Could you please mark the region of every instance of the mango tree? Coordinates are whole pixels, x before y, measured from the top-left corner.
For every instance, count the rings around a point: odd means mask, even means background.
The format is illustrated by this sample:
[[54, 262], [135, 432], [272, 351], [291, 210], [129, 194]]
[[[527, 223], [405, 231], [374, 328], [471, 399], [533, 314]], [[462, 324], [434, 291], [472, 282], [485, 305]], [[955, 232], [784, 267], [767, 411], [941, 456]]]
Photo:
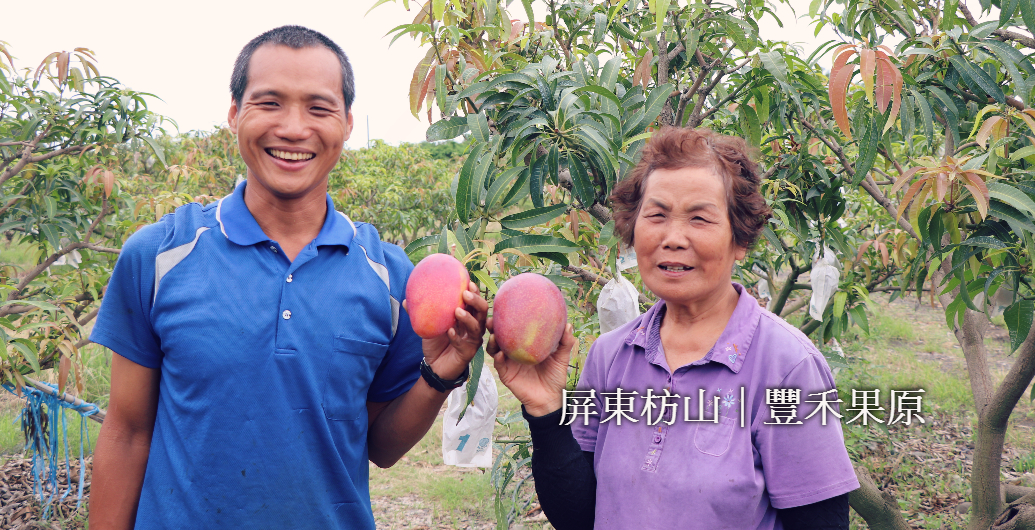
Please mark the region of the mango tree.
[[[5, 43], [0, 42], [0, 232], [6, 237], [6, 248], [0, 252], [0, 287], [4, 292], [0, 312], [0, 380], [19, 388], [25, 384], [25, 376], [52, 367], [59, 368], [59, 387], [65, 388], [71, 371], [77, 391], [83, 391], [79, 350], [86, 342], [84, 327], [95, 317], [114, 262], [131, 222], [132, 208], [127, 211], [123, 188], [125, 177], [119, 166], [132, 140], [158, 147], [150, 137], [160, 122], [147, 109], [145, 94], [124, 89], [116, 80], [99, 75], [92, 52], [84, 48], [49, 54], [35, 71], [17, 72]], [[20, 248], [30, 253], [26, 263], [11, 259]]]
[[[416, 245], [459, 241], [474, 273], [492, 289], [510, 271], [553, 261], [585, 294], [614, 274], [617, 245], [606, 197], [613, 184], [628, 172], [649, 130], [658, 125], [704, 126], [744, 137], [759, 148], [775, 220], [738, 274], [749, 284], [762, 280], [774, 295], [770, 308], [781, 315], [804, 305], [790, 300], [811, 287], [798, 280], [827, 249], [840, 253], [843, 271], [836, 294], [816, 308], [801, 327], [823, 342], [842, 333], [852, 323], [867, 327], [864, 305], [873, 289], [936, 294], [966, 355], [979, 421], [974, 471], [972, 528], [989, 528], [1001, 510], [999, 468], [1006, 420], [1035, 372], [1030, 259], [1035, 206], [1030, 164], [1035, 161], [1035, 112], [1029, 108], [1034, 70], [1027, 54], [1034, 41], [1022, 31], [1035, 26], [1035, 11], [1030, 0], [983, 0], [973, 13], [964, 2], [813, 0], [809, 13], [817, 27], [832, 26], [840, 37], [806, 58], [789, 45], [764, 40], [756, 21], [774, 14], [766, 2], [576, 1], [520, 2], [518, 20], [498, 0], [431, 0], [419, 6], [413, 22], [394, 29], [395, 39], [408, 35], [420, 40], [428, 52], [415, 69], [410, 88], [411, 112], [427, 111], [430, 139], [451, 138], [469, 131], [475, 140], [457, 179], [455, 202], [459, 224]], [[999, 290], [1010, 293], [1005, 316], [1017, 354], [1011, 372], [997, 388], [992, 384], [982, 339], [989, 303]], [[901, 516], [863, 471], [863, 488], [852, 495], [852, 506], [874, 525], [904, 526]], [[833, 60], [829, 71], [816, 66], [825, 53]], [[476, 249], [479, 240], [491, 241], [491, 249]]]

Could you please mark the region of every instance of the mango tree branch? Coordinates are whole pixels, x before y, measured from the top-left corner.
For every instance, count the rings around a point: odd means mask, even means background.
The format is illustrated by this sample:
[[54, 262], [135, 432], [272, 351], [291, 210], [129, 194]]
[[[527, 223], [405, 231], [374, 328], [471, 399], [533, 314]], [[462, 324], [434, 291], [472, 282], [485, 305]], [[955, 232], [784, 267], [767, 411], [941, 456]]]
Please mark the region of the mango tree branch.
[[112, 249], [90, 244], [89, 239], [103, 218], [110, 212], [107, 206], [107, 202], [105, 199], [103, 209], [92, 223], [86, 232], [86, 240], [69, 244], [54, 253], [26, 274], [15, 288], [7, 297], [8, 301], [19, 299], [22, 292], [32, 281], [54, 263], [59, 258], [75, 250], [82, 248], [87, 248], [104, 252], [118, 253], [118, 249]]
[[[1003, 29], [997, 29], [991, 32], [1003, 40], [1010, 40], [1021, 44], [1029, 48], [1035, 48], [1035, 40], [1031, 37], [1016, 33]], [[964, 0], [960, 0], [958, 7], [971, 27], [976, 26], [979, 24], [967, 6]]]
[[894, 495], [888, 491], [881, 491], [874, 481], [866, 468], [859, 466], [854, 466], [861, 487], [849, 493], [849, 504], [866, 522], [871, 530], [909, 530], [910, 528], [903, 518], [896, 499]]
[[[562, 266], [562, 270], [571, 274], [570, 278], [577, 279], [585, 282], [594, 283], [604, 286], [609, 282], [601, 276], [594, 273], [578, 267], [577, 266]], [[651, 300], [641, 293], [638, 293], [638, 302], [642, 305], [651, 305], [656, 302]]]
[[[845, 154], [842, 147], [834, 140], [828, 137], [803, 118], [800, 123], [811, 132], [832, 151], [839, 160], [849, 176], [855, 178], [854, 166]], [[868, 175], [859, 185], [884, 208], [894, 218], [897, 213], [897, 208], [880, 190], [873, 179]], [[906, 219], [900, 217], [895, 220], [901, 228], [915, 239], [920, 239]]]

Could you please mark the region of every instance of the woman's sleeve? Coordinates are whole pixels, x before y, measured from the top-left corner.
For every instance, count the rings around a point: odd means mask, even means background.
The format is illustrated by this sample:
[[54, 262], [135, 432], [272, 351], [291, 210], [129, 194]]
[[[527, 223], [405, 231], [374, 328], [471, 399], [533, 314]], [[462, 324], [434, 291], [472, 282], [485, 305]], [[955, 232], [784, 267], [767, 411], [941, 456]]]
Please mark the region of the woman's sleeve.
[[848, 493], [840, 495], [811, 504], [781, 510], [777, 510], [778, 516], [785, 530], [849, 530], [849, 510]]
[[839, 400], [833, 378], [821, 354], [813, 349], [790, 370], [776, 388], [800, 390], [800, 404], [797, 408], [797, 421], [789, 424], [762, 424], [773, 415], [768, 407], [757, 417], [753, 426], [755, 447], [760, 457], [766, 486], [772, 506], [779, 510], [812, 504], [844, 494], [858, 488], [859, 484], [845, 446], [839, 415]]
[[583, 451], [573, 435], [570, 426], [561, 425], [561, 409], [541, 417], [531, 417], [522, 409], [524, 417], [529, 425], [532, 441], [532, 470], [539, 502], [550, 523], [558, 530], [592, 530], [594, 523], [596, 481], [593, 466], [593, 453]]

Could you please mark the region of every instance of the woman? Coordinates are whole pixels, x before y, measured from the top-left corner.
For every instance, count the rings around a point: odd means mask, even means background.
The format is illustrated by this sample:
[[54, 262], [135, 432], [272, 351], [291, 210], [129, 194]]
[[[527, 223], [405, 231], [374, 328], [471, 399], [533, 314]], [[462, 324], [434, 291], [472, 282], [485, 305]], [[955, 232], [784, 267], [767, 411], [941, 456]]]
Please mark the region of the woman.
[[[848, 528], [847, 492], [860, 487], [846, 452], [838, 418], [821, 419], [828, 412], [811, 402], [837, 401], [833, 378], [821, 354], [803, 334], [760, 306], [741, 285], [731, 282], [732, 266], [754, 244], [771, 212], [759, 192], [758, 166], [748, 158], [744, 141], [705, 130], [663, 128], [650, 139], [636, 168], [613, 191], [615, 230], [634, 248], [643, 284], [661, 300], [639, 318], [597, 339], [591, 348], [576, 392], [562, 412], [568, 358], [574, 341], [570, 325], [557, 351], [539, 366], [518, 365], [501, 354], [491, 338], [489, 348], [502, 381], [522, 403], [533, 438], [533, 471], [543, 511], [557, 529], [700, 529]], [[798, 389], [799, 407], [780, 406], [779, 398], [791, 398]], [[573, 419], [565, 412], [588, 412]]]

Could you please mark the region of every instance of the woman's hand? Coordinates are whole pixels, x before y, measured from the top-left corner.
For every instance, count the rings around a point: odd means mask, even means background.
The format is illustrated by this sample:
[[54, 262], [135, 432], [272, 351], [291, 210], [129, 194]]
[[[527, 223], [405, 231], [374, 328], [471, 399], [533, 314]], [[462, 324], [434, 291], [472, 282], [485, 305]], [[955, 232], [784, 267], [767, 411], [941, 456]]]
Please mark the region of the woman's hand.
[[[572, 326], [568, 324], [556, 350], [540, 363], [536, 365], [523, 364], [510, 359], [499, 349], [494, 336], [490, 335], [487, 351], [493, 358], [495, 367], [503, 384], [510, 389], [523, 405], [528, 413], [533, 416], [542, 416], [561, 408], [563, 404], [563, 391], [567, 382], [568, 365], [571, 351], [575, 343]], [[492, 318], [485, 323], [487, 328], [492, 332]]]

